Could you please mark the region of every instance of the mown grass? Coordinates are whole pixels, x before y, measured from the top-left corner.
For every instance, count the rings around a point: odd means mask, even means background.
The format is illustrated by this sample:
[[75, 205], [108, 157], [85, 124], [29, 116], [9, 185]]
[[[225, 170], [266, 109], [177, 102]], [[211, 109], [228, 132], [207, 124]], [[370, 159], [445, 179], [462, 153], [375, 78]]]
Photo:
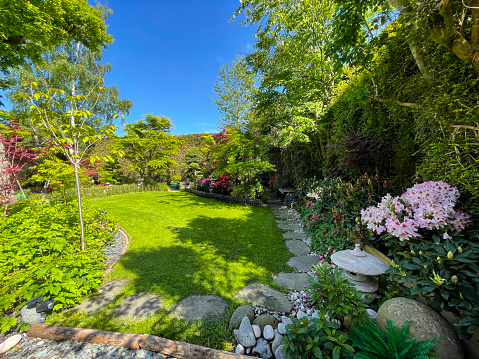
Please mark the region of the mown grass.
[[[103, 311], [89, 318], [81, 313], [73, 315], [57, 315], [53, 320], [57, 323], [111, 330], [148, 333], [170, 338], [223, 349], [229, 349], [230, 334], [226, 328], [228, 319], [203, 322], [189, 323], [173, 318], [169, 314], [178, 301], [190, 295], [205, 294], [214, 294], [222, 297], [230, 303], [230, 313], [239, 303], [235, 298], [235, 293], [249, 283], [257, 282], [274, 286], [272, 279], [273, 273], [292, 270], [285, 264], [291, 256], [286, 247], [271, 212], [265, 208], [256, 208], [228, 204], [182, 192], [172, 193], [153, 192], [126, 194], [96, 199], [94, 203], [109, 213], [130, 236], [131, 242], [128, 250], [106, 279], [126, 278], [130, 280], [129, 284], [117, 299]], [[128, 295], [145, 290], [162, 297], [163, 308], [160, 313], [146, 320], [124, 322], [113, 318], [110, 309]]]

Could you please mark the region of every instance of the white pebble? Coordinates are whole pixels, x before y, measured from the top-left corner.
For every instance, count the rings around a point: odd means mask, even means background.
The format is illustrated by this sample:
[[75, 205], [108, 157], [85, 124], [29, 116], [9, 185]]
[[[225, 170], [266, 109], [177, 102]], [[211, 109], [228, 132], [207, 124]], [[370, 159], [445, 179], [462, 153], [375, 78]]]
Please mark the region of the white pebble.
[[274, 331], [272, 326], [270, 325], [266, 325], [263, 330], [263, 337], [267, 340], [273, 340], [274, 338]]
[[235, 352], [235, 354], [244, 354], [245, 352], [245, 348], [240, 344], [239, 343], [236, 347]]
[[284, 335], [286, 331], [285, 324], [281, 323], [279, 323], [278, 326], [278, 332], [283, 335]]
[[256, 338], [260, 338], [261, 336], [261, 328], [257, 325], [252, 325], [252, 327], [254, 334]]
[[300, 318], [304, 317], [308, 315], [302, 311], [298, 311], [297, 316], [298, 319], [302, 319]]

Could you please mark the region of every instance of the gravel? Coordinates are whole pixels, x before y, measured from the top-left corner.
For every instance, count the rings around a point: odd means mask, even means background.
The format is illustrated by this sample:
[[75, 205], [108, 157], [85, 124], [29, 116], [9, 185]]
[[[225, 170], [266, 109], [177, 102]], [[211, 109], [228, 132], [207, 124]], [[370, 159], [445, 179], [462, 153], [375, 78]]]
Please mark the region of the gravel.
[[172, 359], [172, 357], [167, 356], [157, 353], [141, 349], [135, 350], [120, 347], [89, 343], [70, 341], [56, 342], [58, 341], [24, 337], [20, 343], [14, 348], [0, 356], [0, 359], [13, 359], [34, 358], [57, 359], [91, 359], [95, 358], [108, 359], [118, 358], [131, 359]]

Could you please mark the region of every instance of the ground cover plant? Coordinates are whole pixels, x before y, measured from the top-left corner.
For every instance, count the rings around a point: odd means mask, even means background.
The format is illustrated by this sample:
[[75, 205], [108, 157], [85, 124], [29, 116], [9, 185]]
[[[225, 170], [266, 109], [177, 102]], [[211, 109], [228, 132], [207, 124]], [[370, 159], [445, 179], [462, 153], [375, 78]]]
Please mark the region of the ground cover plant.
[[[230, 350], [231, 337], [226, 320], [189, 323], [169, 317], [170, 312], [178, 301], [190, 295], [215, 294], [224, 298], [231, 304], [231, 310], [238, 304], [233, 294], [249, 283], [256, 282], [272, 285], [272, 273], [289, 270], [285, 263], [291, 256], [286, 247], [271, 212], [265, 208], [257, 208], [228, 204], [195, 196], [186, 192], [170, 193], [151, 192], [126, 194], [96, 199], [94, 205], [110, 212], [131, 237], [131, 242], [128, 250], [108, 276], [107, 280], [125, 278], [131, 280], [121, 296], [103, 311], [88, 318], [82, 313], [61, 315], [53, 318], [52, 322], [67, 325], [128, 332], [148, 333], [177, 340]], [[158, 314], [146, 320], [130, 321], [118, 320], [113, 317], [111, 309], [128, 295], [146, 291], [161, 297], [163, 308]]]
[[[114, 225], [103, 212], [87, 201], [84, 205], [84, 215], [86, 234], [86, 250], [80, 250], [80, 233], [76, 204], [59, 201], [24, 201], [11, 208], [8, 216], [0, 217], [0, 264], [2, 275], [0, 279], [0, 314], [10, 313], [21, 308], [31, 298], [41, 294], [46, 298], [55, 297], [54, 311], [65, 309], [71, 307], [100, 286], [106, 265], [106, 258], [101, 249], [108, 244], [115, 229]], [[5, 332], [18, 323], [17, 319], [12, 316], [1, 318], [1, 331]]]

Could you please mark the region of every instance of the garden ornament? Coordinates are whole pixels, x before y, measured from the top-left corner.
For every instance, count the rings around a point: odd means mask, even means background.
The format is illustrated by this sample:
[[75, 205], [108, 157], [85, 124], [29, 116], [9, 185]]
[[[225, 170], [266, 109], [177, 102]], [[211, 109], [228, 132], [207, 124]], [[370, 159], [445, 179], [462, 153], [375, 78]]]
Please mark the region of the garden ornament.
[[27, 302], [21, 310], [22, 321], [29, 324], [44, 323], [46, 319], [46, 314], [45, 312], [52, 309], [54, 305], [54, 298], [49, 298], [42, 302], [43, 297], [42, 295], [38, 295]]
[[[365, 252], [360, 249], [360, 244], [356, 244], [354, 250], [345, 250], [334, 253], [331, 256], [331, 261], [339, 267], [345, 270], [344, 275], [357, 289], [363, 293], [363, 300], [366, 304], [370, 302], [376, 297], [378, 288], [378, 280], [374, 277], [385, 273], [388, 266], [379, 259]], [[371, 296], [371, 299], [367, 300], [367, 296]]]

